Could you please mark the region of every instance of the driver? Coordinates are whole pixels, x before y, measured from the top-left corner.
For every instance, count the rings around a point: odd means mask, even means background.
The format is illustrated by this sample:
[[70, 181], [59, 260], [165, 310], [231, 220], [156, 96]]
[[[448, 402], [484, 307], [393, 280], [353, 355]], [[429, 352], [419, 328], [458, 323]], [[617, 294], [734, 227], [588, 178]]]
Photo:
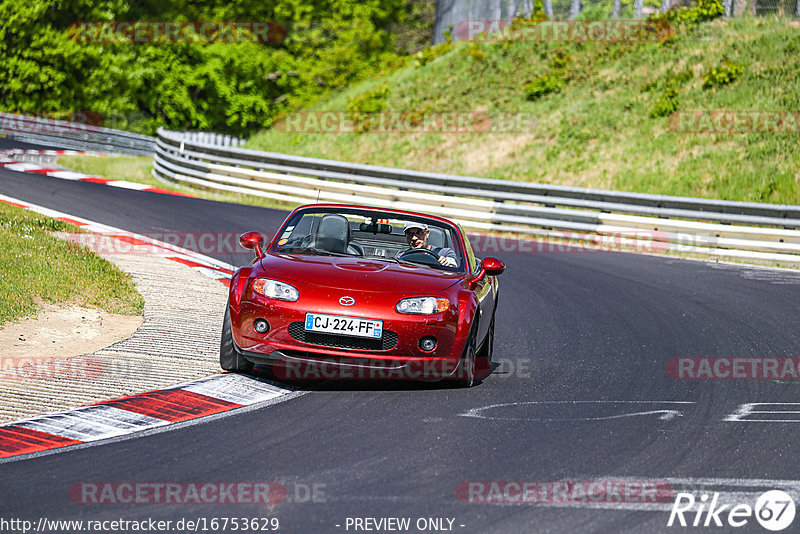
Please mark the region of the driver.
[[439, 263], [446, 266], [455, 267], [457, 264], [457, 259], [455, 251], [451, 248], [445, 247], [432, 247], [428, 242], [429, 235], [430, 233], [426, 224], [417, 222], [405, 222], [404, 227], [404, 233], [407, 241], [411, 249], [425, 249], [429, 250], [438, 256]]

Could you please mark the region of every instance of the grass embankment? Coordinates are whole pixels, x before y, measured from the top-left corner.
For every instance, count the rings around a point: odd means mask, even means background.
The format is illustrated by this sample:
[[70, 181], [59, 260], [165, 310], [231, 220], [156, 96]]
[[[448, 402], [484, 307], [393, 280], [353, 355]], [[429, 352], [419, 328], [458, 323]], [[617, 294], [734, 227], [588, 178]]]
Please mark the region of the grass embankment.
[[67, 223], [0, 202], [0, 324], [33, 314], [39, 309], [38, 302], [43, 300], [55, 303], [66, 303], [95, 307], [108, 312], [131, 315], [142, 315], [144, 302], [129, 276], [107, 261], [86, 249], [53, 236], [49, 232], [81, 232], [79, 228]]
[[798, 133], [677, 133], [670, 128], [669, 111], [724, 110], [800, 111], [800, 31], [792, 20], [748, 17], [702, 23], [679, 31], [667, 42], [532, 42], [464, 43], [439, 48], [444, 54], [422, 65], [408, 66], [389, 75], [365, 81], [318, 105], [317, 110], [397, 111], [415, 110], [427, 112], [486, 111], [491, 118], [503, 113], [523, 112], [535, 117], [533, 128], [514, 133], [285, 133], [271, 128], [252, 137], [248, 148], [437, 172], [659, 194], [777, 203], [800, 204]]
[[113, 180], [123, 180], [140, 183], [188, 194], [200, 198], [217, 201], [238, 203], [282, 209], [290, 209], [296, 206], [260, 197], [187, 185], [175, 182], [166, 183], [156, 179], [151, 175], [153, 158], [145, 156], [63, 156], [59, 158], [58, 163], [72, 170]]
[[76, 156], [62, 156], [58, 159], [58, 163], [76, 171], [113, 180], [125, 180], [159, 187], [164, 185], [151, 175], [152, 165], [152, 158], [145, 156], [93, 156], [80, 155]]

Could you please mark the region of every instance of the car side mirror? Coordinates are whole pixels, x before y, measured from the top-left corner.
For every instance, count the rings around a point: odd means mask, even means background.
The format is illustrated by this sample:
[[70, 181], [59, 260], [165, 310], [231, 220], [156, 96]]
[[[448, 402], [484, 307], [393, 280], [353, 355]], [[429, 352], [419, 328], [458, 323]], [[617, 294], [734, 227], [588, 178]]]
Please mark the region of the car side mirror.
[[470, 290], [474, 290], [477, 286], [477, 284], [487, 276], [496, 276], [503, 273], [506, 266], [501, 260], [494, 258], [484, 258], [481, 262], [479, 270], [476, 275], [471, 278], [467, 283]]
[[495, 276], [499, 275], [503, 273], [506, 267], [504, 263], [500, 260], [495, 258], [487, 257], [482, 260], [481, 265], [481, 270], [484, 271], [485, 275], [491, 276]]
[[240, 246], [248, 250], [255, 250], [256, 256], [261, 259], [264, 255], [261, 247], [264, 241], [263, 236], [258, 232], [253, 231], [242, 234], [239, 238], [239, 242]]

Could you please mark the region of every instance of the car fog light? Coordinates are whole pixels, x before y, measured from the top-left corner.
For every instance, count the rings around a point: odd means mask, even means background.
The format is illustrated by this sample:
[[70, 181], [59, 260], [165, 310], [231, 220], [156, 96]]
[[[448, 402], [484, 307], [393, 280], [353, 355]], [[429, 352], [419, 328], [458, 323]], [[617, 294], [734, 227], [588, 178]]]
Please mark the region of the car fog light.
[[270, 328], [269, 324], [266, 320], [262, 319], [256, 319], [254, 322], [254, 328], [257, 333], [262, 334], [266, 333]]
[[437, 342], [436, 338], [431, 336], [427, 336], [420, 339], [419, 343], [419, 347], [424, 351], [429, 352], [435, 349]]

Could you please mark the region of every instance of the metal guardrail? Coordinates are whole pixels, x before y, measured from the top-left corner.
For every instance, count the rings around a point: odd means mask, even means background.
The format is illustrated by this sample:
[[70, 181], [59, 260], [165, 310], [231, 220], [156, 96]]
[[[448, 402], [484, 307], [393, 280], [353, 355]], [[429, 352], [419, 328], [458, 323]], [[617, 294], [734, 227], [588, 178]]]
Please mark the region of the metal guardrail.
[[752, 203], [620, 192], [431, 173], [250, 150], [201, 142], [195, 135], [158, 129], [153, 173], [157, 178], [189, 183], [207, 188], [237, 192], [291, 203], [336, 202], [364, 204], [438, 213], [451, 218], [470, 228], [533, 235], [604, 235], [626, 235], [633, 239], [665, 243], [671, 251], [800, 264], [800, 206]]
[[155, 138], [139, 134], [80, 123], [40, 117], [34, 117], [5, 113], [0, 113], [0, 134], [19, 140], [77, 150], [108, 152], [116, 152], [146, 155], [152, 155], [155, 147]]
[[[50, 118], [11, 114], [0, 112], [0, 135], [31, 142], [52, 145], [62, 148], [78, 150], [118, 152], [146, 155], [153, 155], [157, 138], [125, 131], [101, 127], [79, 122], [64, 121]], [[238, 147], [246, 141], [229, 135], [205, 132], [187, 132], [182, 134], [189, 140], [209, 145], [224, 147]]]

